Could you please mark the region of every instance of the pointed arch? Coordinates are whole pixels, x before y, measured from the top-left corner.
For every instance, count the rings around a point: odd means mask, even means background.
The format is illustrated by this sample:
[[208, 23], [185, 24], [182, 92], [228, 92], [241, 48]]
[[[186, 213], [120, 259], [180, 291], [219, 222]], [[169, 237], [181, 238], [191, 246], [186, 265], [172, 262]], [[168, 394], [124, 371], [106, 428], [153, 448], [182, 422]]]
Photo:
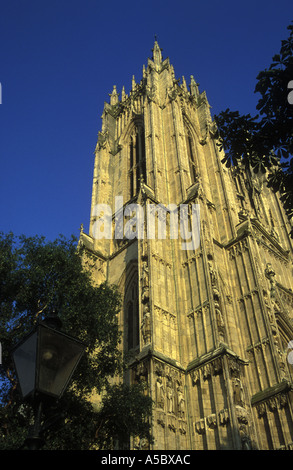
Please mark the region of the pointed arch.
[[140, 188], [141, 180], [145, 182], [147, 178], [146, 169], [145, 135], [145, 132], [143, 120], [141, 116], [136, 116], [129, 124], [125, 130], [121, 138], [127, 150], [128, 178], [128, 190], [130, 199], [134, 197], [138, 194]]
[[123, 319], [123, 338], [124, 350], [136, 349], [139, 345], [140, 336], [139, 335], [140, 330], [139, 327], [139, 296], [138, 273], [138, 266], [136, 260], [132, 260], [126, 268], [120, 280], [120, 290], [122, 291], [123, 299], [123, 313], [122, 311]]
[[129, 194], [131, 199], [138, 194], [140, 188], [141, 180], [146, 181], [146, 167], [145, 146], [145, 142], [144, 127], [140, 125], [136, 125], [133, 129], [129, 142], [128, 146], [129, 150]]
[[195, 158], [195, 154], [192, 137], [190, 131], [187, 131], [185, 138], [186, 138], [186, 143], [188, 159], [190, 175], [191, 184], [195, 184], [198, 175], [196, 163]]
[[184, 116], [184, 122], [185, 134], [187, 154], [190, 176], [191, 184], [195, 183], [199, 175], [199, 171], [197, 151], [195, 143], [198, 137], [197, 132], [191, 124], [187, 117], [188, 116]]

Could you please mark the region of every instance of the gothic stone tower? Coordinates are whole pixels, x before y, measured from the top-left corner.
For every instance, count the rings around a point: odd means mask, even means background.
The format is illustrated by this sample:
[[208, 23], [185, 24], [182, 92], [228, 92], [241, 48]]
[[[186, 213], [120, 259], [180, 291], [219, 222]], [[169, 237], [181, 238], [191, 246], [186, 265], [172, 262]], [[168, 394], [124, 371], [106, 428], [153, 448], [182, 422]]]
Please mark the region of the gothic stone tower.
[[[246, 168], [228, 169], [223, 167], [215, 136], [215, 128], [205, 92], [200, 93], [193, 76], [188, 89], [184, 77], [178, 81], [168, 58], [163, 60], [160, 46], [155, 42], [152, 57], [144, 68], [141, 81], [136, 83], [134, 77], [129, 95], [123, 90], [119, 96], [115, 86], [103, 110], [101, 131], [96, 146], [89, 234], [81, 232], [81, 242], [97, 257], [93, 277], [97, 284], [105, 280], [118, 285], [123, 297], [123, 306], [119, 318], [123, 336], [123, 348], [129, 358], [129, 370], [125, 377], [128, 382], [145, 380], [154, 402], [153, 426], [155, 441], [153, 449], [288, 449], [293, 447], [292, 397], [291, 384], [293, 367], [288, 359], [288, 344], [293, 338], [292, 311], [292, 241], [289, 237], [290, 226], [278, 197], [267, 188], [264, 176], [260, 177]], [[166, 209], [170, 206], [187, 208], [189, 229], [193, 207], [200, 207], [200, 241], [187, 249], [182, 249], [183, 231], [176, 237], [171, 237], [172, 213]], [[143, 209], [144, 219], [150, 206], [159, 208], [151, 223], [152, 237], [133, 209], [138, 206]], [[165, 223], [166, 237], [159, 236], [160, 222]], [[144, 444], [131, 442], [132, 449]]]

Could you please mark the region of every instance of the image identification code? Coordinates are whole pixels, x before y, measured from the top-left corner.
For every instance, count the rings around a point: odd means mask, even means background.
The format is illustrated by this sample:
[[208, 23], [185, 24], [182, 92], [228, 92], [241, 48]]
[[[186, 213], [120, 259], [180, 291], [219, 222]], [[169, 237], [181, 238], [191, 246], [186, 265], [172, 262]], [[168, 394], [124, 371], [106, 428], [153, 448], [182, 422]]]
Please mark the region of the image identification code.
[[101, 460], [101, 464], [108, 465], [125, 465], [131, 468], [135, 463], [155, 465], [168, 465], [172, 464], [179, 465], [177, 464], [187, 465], [191, 465], [189, 453], [185, 455], [171, 454], [147, 454], [144, 458], [135, 456], [115, 456], [108, 454], [107, 456], [103, 456]]

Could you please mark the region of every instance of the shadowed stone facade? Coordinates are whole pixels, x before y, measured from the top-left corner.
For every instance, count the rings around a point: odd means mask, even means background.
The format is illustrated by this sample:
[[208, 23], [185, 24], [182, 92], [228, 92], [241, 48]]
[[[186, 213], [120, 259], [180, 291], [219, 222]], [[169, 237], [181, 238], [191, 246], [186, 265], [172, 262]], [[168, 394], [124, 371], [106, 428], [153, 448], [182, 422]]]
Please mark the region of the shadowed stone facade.
[[[205, 92], [200, 93], [193, 76], [188, 89], [184, 77], [178, 81], [168, 58], [163, 60], [160, 46], [155, 41], [152, 58], [143, 69], [141, 82], [136, 83], [134, 76], [129, 96], [123, 90], [119, 95], [115, 87], [104, 107], [95, 155], [91, 214], [89, 234], [81, 232], [81, 241], [96, 257], [92, 278], [98, 283], [106, 280], [118, 285], [124, 299], [119, 321], [124, 334], [122, 346], [129, 356], [129, 370], [125, 377], [128, 382], [144, 380], [155, 403], [153, 421], [155, 443], [152, 449], [293, 449], [292, 395], [291, 386], [293, 367], [288, 360], [288, 344], [293, 338], [292, 309], [293, 304], [292, 241], [288, 234], [291, 228], [278, 196], [266, 187], [265, 175], [260, 177], [246, 168], [226, 169], [221, 162], [223, 155], [218, 149], [214, 124]], [[173, 239], [170, 234], [171, 213], [161, 208], [186, 206], [190, 217], [194, 203], [200, 206], [200, 243], [191, 249], [182, 249], [183, 233]], [[131, 238], [124, 235], [127, 224], [136, 233], [137, 225], [129, 208], [130, 203], [140, 205], [146, 215], [148, 205], [161, 205], [153, 222], [157, 236], [149, 238], [147, 223], [142, 227], [143, 236]], [[107, 238], [97, 237], [108, 205], [112, 214], [112, 236]], [[165, 225], [167, 233], [165, 240], [158, 236], [160, 222]], [[131, 442], [132, 448], [144, 448], [144, 443]]]

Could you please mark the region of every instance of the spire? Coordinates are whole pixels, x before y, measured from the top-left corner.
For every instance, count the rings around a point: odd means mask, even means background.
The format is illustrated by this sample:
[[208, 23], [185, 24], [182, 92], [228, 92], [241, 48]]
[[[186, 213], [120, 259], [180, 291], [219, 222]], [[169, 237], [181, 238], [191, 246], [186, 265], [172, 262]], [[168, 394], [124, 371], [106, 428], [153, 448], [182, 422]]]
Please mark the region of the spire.
[[121, 100], [124, 101], [127, 97], [126, 93], [125, 92], [125, 87], [123, 86], [121, 94]]
[[159, 65], [162, 61], [162, 53], [161, 55], [162, 50], [159, 46], [158, 42], [157, 41], [157, 37], [155, 36], [154, 48], [152, 49], [153, 53], [153, 60], [156, 65]]
[[191, 76], [190, 89], [190, 91], [193, 96], [197, 96], [199, 95], [198, 84], [198, 82], [197, 84], [192, 74]]
[[146, 71], [144, 63], [143, 66], [143, 78], [146, 78]]
[[119, 94], [118, 96], [116, 85], [114, 85], [113, 88], [113, 90], [111, 94], [109, 94], [110, 98], [110, 104], [112, 105], [116, 105], [118, 103], [119, 99]]
[[186, 81], [184, 76], [182, 76], [182, 89], [187, 92], [188, 91], [187, 88]]

